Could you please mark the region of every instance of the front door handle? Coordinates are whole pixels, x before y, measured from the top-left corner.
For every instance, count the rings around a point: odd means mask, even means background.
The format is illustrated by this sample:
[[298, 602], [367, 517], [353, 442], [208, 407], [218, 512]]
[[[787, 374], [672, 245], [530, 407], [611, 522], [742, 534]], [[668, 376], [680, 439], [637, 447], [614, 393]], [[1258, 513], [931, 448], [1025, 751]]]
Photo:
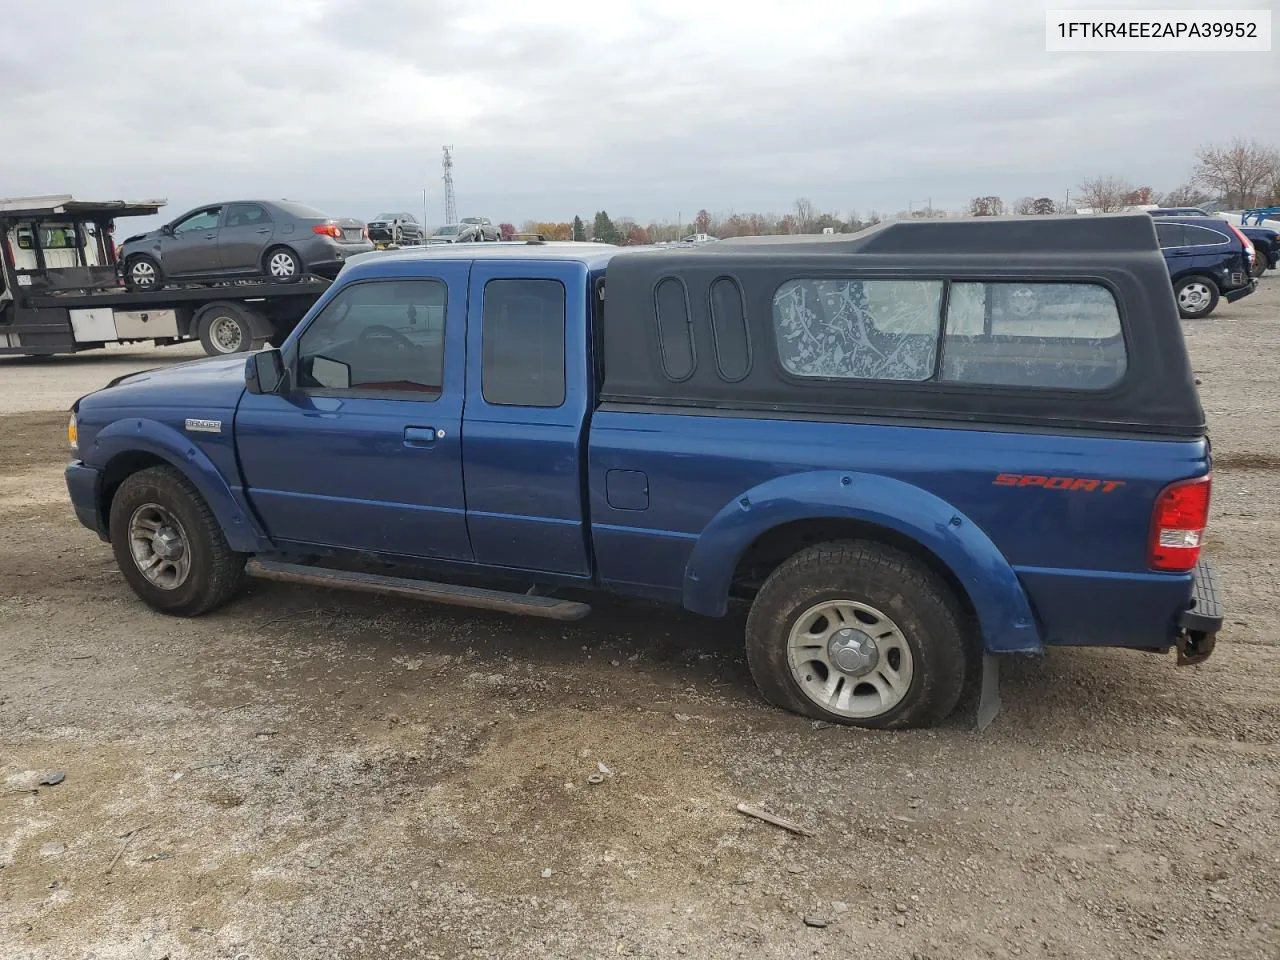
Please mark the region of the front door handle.
[[205, 239], [216, 239], [217, 235], [218, 234], [209, 234], [205, 236]]
[[443, 439], [446, 431], [428, 427], [407, 426], [404, 431], [404, 445], [409, 447], [422, 448], [431, 448], [437, 439]]
[[272, 232], [270, 228], [261, 228], [256, 231], [256, 233], [261, 234], [268, 234]]

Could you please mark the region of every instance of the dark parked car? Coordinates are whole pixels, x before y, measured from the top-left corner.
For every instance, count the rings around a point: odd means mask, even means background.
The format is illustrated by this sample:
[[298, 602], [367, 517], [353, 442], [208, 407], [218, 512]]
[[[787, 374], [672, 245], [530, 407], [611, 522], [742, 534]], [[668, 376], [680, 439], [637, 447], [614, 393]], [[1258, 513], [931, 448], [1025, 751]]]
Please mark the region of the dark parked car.
[[118, 255], [126, 285], [135, 290], [155, 290], [168, 280], [193, 281], [262, 276], [281, 282], [292, 282], [307, 274], [335, 276], [349, 257], [373, 249], [364, 222], [349, 218], [335, 218], [302, 204], [289, 201], [237, 201], [202, 206], [149, 233], [133, 236], [122, 242]]
[[[1280, 231], [1260, 225], [1232, 224], [1247, 239], [1254, 249], [1255, 255], [1251, 271], [1252, 276], [1259, 277], [1268, 269], [1275, 269], [1280, 262]], [[1158, 208], [1147, 211], [1152, 217], [1184, 217], [1189, 216], [1212, 217], [1212, 214], [1200, 208]]]
[[501, 232], [498, 226], [493, 224], [487, 217], [466, 217], [461, 219], [460, 224], [471, 225], [479, 230], [479, 239], [483, 241], [497, 241], [501, 239]]
[[1230, 223], [1214, 217], [1156, 217], [1157, 236], [1168, 267], [1180, 314], [1187, 319], [1205, 318], [1211, 314], [1221, 299], [1233, 302], [1253, 292], [1257, 283], [1250, 275], [1252, 249]]
[[423, 241], [423, 229], [421, 225], [411, 213], [402, 212], [398, 213], [382, 213], [368, 223], [369, 239], [376, 244], [392, 244], [409, 245], [418, 244]]

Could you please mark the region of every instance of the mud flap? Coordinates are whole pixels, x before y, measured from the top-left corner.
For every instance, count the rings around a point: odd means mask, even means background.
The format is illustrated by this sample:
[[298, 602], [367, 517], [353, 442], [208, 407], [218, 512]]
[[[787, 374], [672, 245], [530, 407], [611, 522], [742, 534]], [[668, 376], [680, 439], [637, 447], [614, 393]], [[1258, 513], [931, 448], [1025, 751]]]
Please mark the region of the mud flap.
[[997, 657], [986, 652], [982, 659], [982, 670], [981, 685], [977, 713], [977, 729], [980, 733], [987, 728], [999, 713], [1001, 706], [998, 678], [999, 670], [999, 661]]

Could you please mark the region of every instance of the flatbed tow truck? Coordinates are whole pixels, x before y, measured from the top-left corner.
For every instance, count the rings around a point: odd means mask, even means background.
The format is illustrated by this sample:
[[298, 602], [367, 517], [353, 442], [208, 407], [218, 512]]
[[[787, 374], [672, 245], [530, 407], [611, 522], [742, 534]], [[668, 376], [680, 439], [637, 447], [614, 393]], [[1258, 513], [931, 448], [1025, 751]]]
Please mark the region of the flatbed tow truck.
[[161, 288], [153, 291], [129, 291], [122, 282], [112, 235], [117, 217], [155, 215], [165, 200], [91, 202], [62, 195], [0, 200], [0, 355], [57, 355], [104, 347], [110, 344], [151, 342], [161, 346], [199, 340], [209, 355], [222, 355], [253, 350], [268, 343], [279, 344], [330, 285], [329, 279], [307, 275], [287, 284], [254, 279]]

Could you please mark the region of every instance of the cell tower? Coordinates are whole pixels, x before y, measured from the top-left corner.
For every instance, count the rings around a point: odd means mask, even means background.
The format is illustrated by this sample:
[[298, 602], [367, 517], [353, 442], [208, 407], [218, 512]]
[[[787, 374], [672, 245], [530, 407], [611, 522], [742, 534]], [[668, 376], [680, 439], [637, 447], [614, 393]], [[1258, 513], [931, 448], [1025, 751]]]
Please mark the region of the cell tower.
[[445, 217], [446, 224], [453, 224], [457, 222], [456, 207], [456, 200], [452, 172], [453, 167], [452, 146], [442, 146], [443, 155], [442, 166], [443, 170]]

